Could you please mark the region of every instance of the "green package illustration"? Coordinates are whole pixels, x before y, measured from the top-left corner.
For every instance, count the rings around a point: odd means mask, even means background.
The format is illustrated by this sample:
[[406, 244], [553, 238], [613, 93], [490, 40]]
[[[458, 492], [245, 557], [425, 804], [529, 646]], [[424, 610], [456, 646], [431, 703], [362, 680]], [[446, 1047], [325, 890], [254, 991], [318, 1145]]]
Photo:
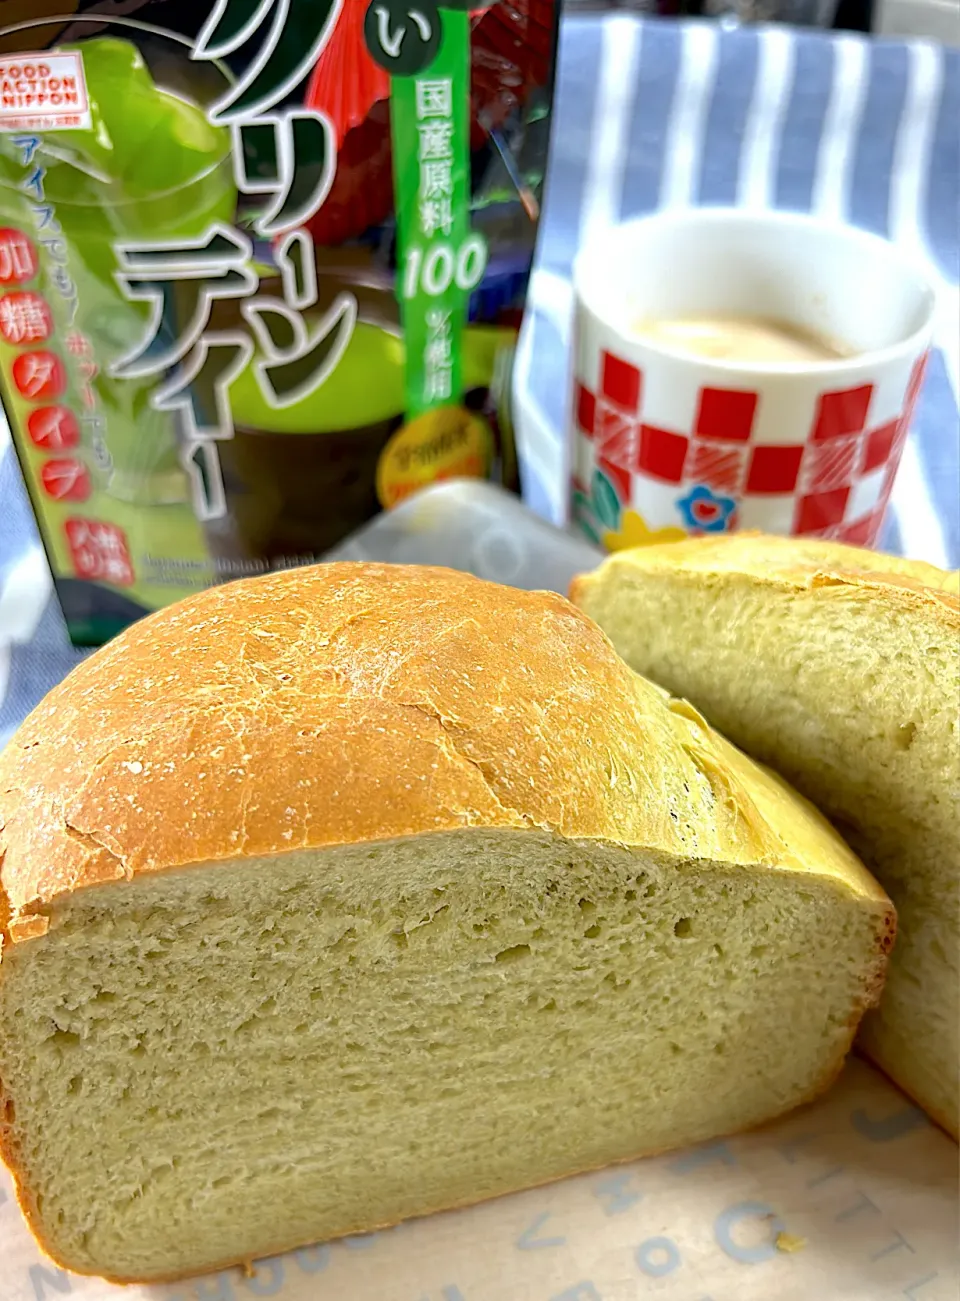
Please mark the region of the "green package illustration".
[[512, 361], [535, 242], [547, 151], [556, 19], [553, 1], [466, 8], [400, 0], [267, 4], [275, 21], [254, 26], [242, 0], [197, 6], [144, 0], [121, 18], [84, 3], [76, 14], [0, 28], [0, 391], [70, 636], [80, 645], [101, 642], [132, 620], [210, 584], [316, 560], [371, 517], [439, 478], [485, 477], [520, 488], [509, 406]]

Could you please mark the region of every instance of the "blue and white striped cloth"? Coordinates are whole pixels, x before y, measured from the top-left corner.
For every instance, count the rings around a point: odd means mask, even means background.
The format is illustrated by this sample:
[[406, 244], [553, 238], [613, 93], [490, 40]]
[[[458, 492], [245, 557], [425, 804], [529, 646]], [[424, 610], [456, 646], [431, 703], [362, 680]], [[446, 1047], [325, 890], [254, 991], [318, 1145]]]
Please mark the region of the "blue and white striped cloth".
[[[887, 548], [949, 567], [960, 565], [958, 391], [960, 355], [960, 53], [922, 42], [906, 43], [778, 28], [727, 30], [705, 21], [677, 24], [617, 15], [567, 18], [561, 44], [550, 178], [538, 262], [518, 368], [519, 419], [530, 504], [550, 518], [561, 518], [565, 478], [564, 438], [573, 255], [582, 239], [621, 219], [669, 205], [732, 203], [809, 210], [867, 227], [905, 244], [924, 262], [941, 295], [938, 337], [914, 429], [902, 461], [884, 540]], [[0, 427], [0, 747], [30, 708], [83, 656], [69, 647], [12, 452]]]
[[801, 210], [856, 224], [903, 243], [921, 261], [940, 294], [937, 341], [913, 431], [901, 464], [883, 541], [885, 548], [950, 568], [960, 564], [960, 466], [958, 422], [958, 370], [960, 359], [960, 52], [923, 42], [899, 42], [774, 27], [730, 30], [706, 22], [676, 24], [618, 16], [570, 19], [565, 26], [545, 216], [519, 373], [529, 501], [543, 513], [560, 518], [565, 487], [560, 436], [566, 417], [572, 260], [579, 244], [610, 224], [660, 208], [694, 204], [728, 204]]

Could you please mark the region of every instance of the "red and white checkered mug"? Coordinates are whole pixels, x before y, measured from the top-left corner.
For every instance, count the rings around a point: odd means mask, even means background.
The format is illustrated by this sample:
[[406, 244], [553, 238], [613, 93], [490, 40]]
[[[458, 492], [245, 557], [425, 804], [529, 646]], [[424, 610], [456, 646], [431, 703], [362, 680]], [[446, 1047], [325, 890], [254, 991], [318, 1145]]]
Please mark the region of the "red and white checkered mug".
[[[720, 209], [691, 209], [655, 215], [616, 227], [580, 253], [575, 268], [576, 307], [571, 442], [571, 512], [574, 525], [608, 549], [739, 528], [875, 544], [920, 387], [932, 329], [935, 295], [923, 275], [896, 247], [867, 232], [797, 214]], [[653, 320], [756, 317], [788, 323], [844, 344], [852, 355], [816, 362], [741, 362], [693, 356], [641, 336], [637, 326]]]

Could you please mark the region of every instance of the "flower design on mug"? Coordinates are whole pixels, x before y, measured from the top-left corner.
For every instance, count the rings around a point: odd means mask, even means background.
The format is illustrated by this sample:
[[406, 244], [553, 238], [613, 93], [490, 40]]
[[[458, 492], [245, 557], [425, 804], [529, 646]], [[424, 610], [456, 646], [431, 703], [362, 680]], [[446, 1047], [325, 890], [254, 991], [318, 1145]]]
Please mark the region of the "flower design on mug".
[[694, 485], [684, 496], [677, 499], [677, 505], [688, 528], [693, 531], [713, 533], [727, 531], [731, 526], [734, 513], [736, 509], [736, 501], [732, 498], [716, 494], [708, 487], [701, 485]]

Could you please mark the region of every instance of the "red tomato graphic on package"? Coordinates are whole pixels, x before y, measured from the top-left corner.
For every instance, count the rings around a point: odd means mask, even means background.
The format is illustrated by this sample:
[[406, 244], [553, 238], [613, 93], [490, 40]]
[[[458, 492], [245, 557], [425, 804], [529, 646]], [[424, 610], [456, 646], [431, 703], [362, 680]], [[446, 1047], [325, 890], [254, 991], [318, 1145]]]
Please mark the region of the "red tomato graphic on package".
[[76, 577], [86, 579], [107, 581], [122, 586], [130, 586], [134, 581], [134, 573], [126, 536], [123, 530], [102, 521], [71, 518], [64, 525]]
[[12, 367], [13, 380], [21, 395], [32, 400], [46, 400], [58, 397], [64, 392], [66, 385], [66, 373], [61, 359], [54, 353], [44, 350], [20, 354], [14, 361]]
[[16, 345], [43, 342], [49, 339], [53, 331], [53, 322], [49, 306], [42, 295], [29, 291], [15, 291], [0, 296], [0, 334], [8, 343]]
[[74, 458], [52, 459], [43, 464], [40, 475], [44, 490], [47, 496], [56, 501], [66, 501], [77, 502], [86, 500], [91, 494], [91, 483], [89, 473], [84, 463]]
[[35, 247], [29, 238], [23, 231], [9, 227], [0, 227], [0, 284], [17, 284], [26, 282], [34, 278], [38, 271], [38, 261]]
[[28, 434], [34, 445], [46, 451], [58, 451], [67, 450], [78, 445], [80, 440], [79, 424], [72, 412], [66, 407], [55, 405], [37, 408], [30, 413], [27, 423]]

